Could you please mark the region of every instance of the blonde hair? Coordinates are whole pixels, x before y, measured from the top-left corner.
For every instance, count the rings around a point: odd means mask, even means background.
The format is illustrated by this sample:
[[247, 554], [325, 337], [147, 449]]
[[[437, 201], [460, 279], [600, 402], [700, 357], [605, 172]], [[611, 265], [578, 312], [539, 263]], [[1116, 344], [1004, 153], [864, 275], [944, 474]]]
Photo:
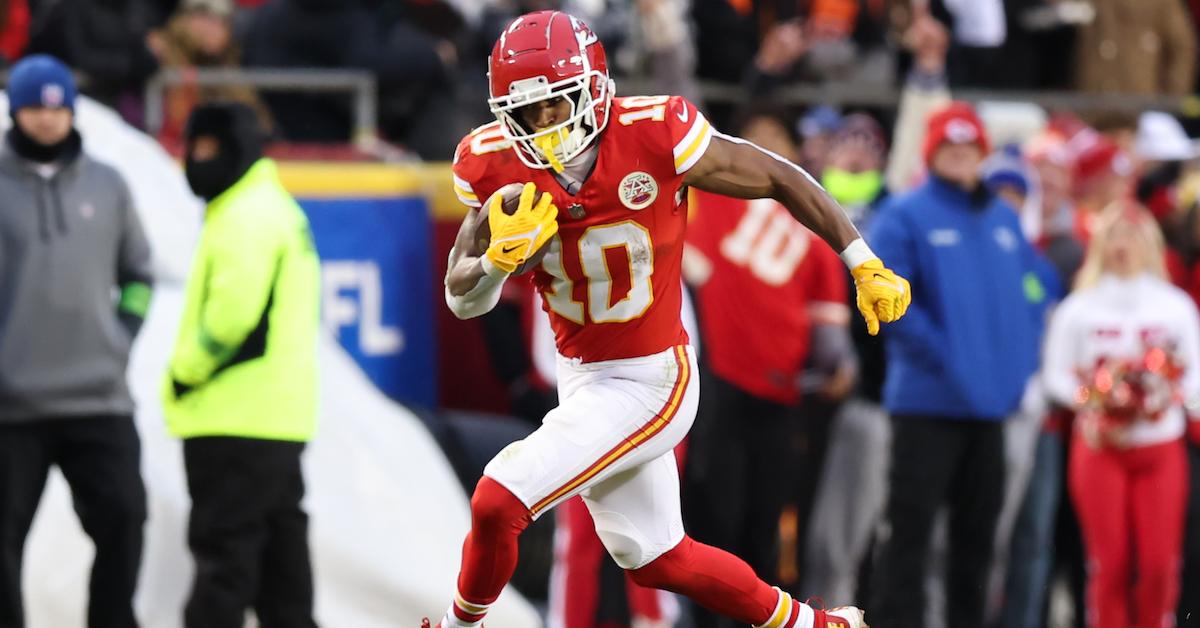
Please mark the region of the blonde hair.
[[1148, 272], [1161, 279], [1166, 280], [1165, 247], [1161, 230], [1152, 216], [1141, 205], [1128, 201], [1117, 201], [1109, 205], [1097, 216], [1084, 261], [1075, 278], [1074, 284], [1075, 290], [1093, 287], [1107, 271], [1104, 267], [1104, 254], [1112, 234], [1119, 229], [1132, 231], [1140, 242], [1141, 266], [1137, 272]]

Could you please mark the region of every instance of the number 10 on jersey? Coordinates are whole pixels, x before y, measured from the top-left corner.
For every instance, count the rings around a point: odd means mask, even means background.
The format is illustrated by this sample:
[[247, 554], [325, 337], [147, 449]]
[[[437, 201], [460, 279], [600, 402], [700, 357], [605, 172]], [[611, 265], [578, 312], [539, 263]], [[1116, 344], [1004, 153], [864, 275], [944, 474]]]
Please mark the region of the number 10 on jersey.
[[[649, 233], [646, 228], [634, 221], [624, 221], [619, 223], [589, 227], [577, 240], [579, 264], [587, 283], [586, 306], [588, 315], [593, 323], [620, 323], [635, 319], [645, 314], [654, 299], [651, 278], [654, 266], [653, 248]], [[584, 303], [575, 299], [573, 294], [574, 282], [568, 275], [563, 265], [562, 241], [557, 235], [550, 245], [551, 249], [543, 259], [542, 267], [553, 278], [550, 287], [542, 292], [550, 309], [560, 316], [579, 324], [584, 324]], [[622, 296], [613, 294], [615, 280], [628, 279], [628, 292]], [[617, 251], [616, 258], [624, 257], [626, 264], [610, 267], [610, 254]], [[614, 295], [619, 297], [614, 303]]]

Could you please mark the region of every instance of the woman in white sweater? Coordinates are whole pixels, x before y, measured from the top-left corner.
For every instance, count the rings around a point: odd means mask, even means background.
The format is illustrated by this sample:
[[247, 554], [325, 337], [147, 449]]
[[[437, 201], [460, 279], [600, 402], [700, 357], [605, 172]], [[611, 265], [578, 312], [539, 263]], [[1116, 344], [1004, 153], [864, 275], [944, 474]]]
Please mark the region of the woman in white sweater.
[[[1099, 221], [1074, 291], [1057, 310], [1048, 329], [1043, 377], [1048, 392], [1059, 402], [1078, 409], [1069, 460], [1068, 488], [1079, 518], [1089, 563], [1087, 592], [1088, 626], [1098, 628], [1160, 628], [1174, 625], [1187, 490], [1186, 432], [1200, 436], [1200, 422], [1189, 418], [1188, 408], [1200, 397], [1200, 317], [1191, 299], [1165, 279], [1162, 236], [1152, 218], [1139, 206], [1124, 204], [1108, 208]], [[1101, 378], [1093, 378], [1099, 363], [1106, 373], [1116, 373], [1117, 365], [1141, 363], [1154, 346], [1165, 350], [1183, 370], [1177, 375], [1151, 381], [1174, 394], [1144, 397], [1138, 394], [1117, 413], [1119, 385], [1109, 389]]]

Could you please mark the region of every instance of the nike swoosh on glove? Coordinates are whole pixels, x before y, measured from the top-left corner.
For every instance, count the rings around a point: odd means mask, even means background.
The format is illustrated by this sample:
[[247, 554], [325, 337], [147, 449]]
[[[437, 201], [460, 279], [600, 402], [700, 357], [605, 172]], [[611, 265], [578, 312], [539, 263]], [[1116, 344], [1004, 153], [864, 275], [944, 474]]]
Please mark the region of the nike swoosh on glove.
[[521, 194], [517, 210], [510, 216], [504, 212], [502, 194], [494, 193], [489, 201], [488, 216], [491, 239], [486, 255], [493, 265], [507, 273], [511, 273], [543, 247], [558, 232], [557, 215], [558, 211], [549, 193], [543, 193], [538, 199], [536, 186], [532, 183], [526, 183]]
[[881, 322], [890, 323], [902, 317], [906, 311], [911, 301], [911, 289], [908, 281], [886, 268], [879, 259], [871, 259], [850, 270], [855, 282], [857, 294], [857, 306], [866, 321], [869, 334], [874, 335], [878, 333]]

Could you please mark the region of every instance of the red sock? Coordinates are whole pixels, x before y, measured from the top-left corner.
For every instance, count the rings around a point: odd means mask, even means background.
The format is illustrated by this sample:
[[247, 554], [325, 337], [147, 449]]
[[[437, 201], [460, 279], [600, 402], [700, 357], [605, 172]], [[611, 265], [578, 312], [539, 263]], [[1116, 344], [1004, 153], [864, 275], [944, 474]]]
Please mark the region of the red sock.
[[[770, 621], [780, 601], [780, 592], [759, 579], [745, 562], [731, 554], [716, 548], [698, 543], [686, 535], [680, 544], [642, 568], [629, 572], [634, 581], [645, 587], [667, 590], [686, 596], [708, 609], [745, 624], [760, 625]], [[790, 620], [781, 625], [791, 627], [798, 612], [798, 604], [794, 604]]]
[[458, 598], [451, 609], [460, 622], [470, 624], [480, 620], [489, 605], [495, 601], [515, 570], [518, 554], [518, 537], [532, 520], [529, 510], [508, 490], [490, 478], [484, 476], [477, 485], [471, 501], [472, 527], [465, 540], [458, 584]]

